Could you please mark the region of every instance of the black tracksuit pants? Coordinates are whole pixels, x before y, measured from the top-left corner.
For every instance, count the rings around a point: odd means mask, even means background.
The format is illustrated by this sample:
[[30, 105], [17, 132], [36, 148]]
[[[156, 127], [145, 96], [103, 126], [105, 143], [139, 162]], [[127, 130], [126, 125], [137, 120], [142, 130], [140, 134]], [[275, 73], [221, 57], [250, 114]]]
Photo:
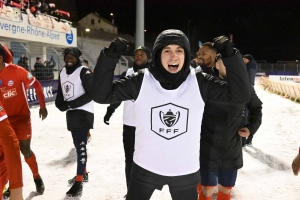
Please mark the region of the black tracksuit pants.
[[133, 163], [134, 146], [135, 142], [135, 127], [126, 125], [124, 123], [123, 128], [123, 141], [125, 157], [125, 171], [127, 188], [128, 188], [130, 183], [131, 177], [131, 171]]
[[76, 149], [77, 155], [77, 175], [84, 175], [84, 171], [86, 167], [87, 157], [87, 149], [86, 151], [87, 138], [89, 130], [90, 129], [85, 129], [87, 130], [83, 130], [71, 131], [74, 145]]
[[172, 177], [159, 175], [151, 172], [141, 167], [134, 163], [132, 169], [131, 173], [132, 177], [126, 198], [126, 200], [149, 200], [155, 190], [162, 190], [164, 185], [168, 185], [172, 200], [197, 200], [198, 195], [197, 192], [197, 185], [199, 184], [200, 176], [200, 172], [198, 171], [194, 173], [180, 176], [174, 176]]

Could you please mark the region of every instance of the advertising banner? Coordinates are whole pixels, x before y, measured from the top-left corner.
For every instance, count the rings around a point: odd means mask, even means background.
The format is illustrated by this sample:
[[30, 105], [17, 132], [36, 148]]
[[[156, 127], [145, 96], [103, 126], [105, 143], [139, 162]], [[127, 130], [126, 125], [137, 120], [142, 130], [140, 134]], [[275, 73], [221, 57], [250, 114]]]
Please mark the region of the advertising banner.
[[[58, 80], [51, 80], [47, 81], [40, 81], [41, 85], [42, 85], [44, 94], [45, 100], [46, 103], [55, 101], [55, 100], [57, 93], [58, 84]], [[29, 105], [37, 105], [39, 104], [37, 96], [34, 88], [32, 87], [29, 88], [27, 93], [28, 95], [28, 101]]]
[[269, 79], [272, 80], [277, 81], [281, 81], [289, 83], [298, 84], [300, 83], [300, 76], [293, 76], [277, 75], [269, 75]]
[[20, 12], [18, 8], [14, 8], [7, 6], [3, 6], [3, 8], [0, 8], [0, 36], [5, 37], [16, 39], [45, 43], [56, 45], [68, 46], [77, 47], [77, 33], [76, 29], [71, 27], [67, 22], [58, 21], [54, 18], [50, 16], [43, 15], [39, 15], [33, 16], [29, 10], [26, 11], [30, 14], [24, 14]]

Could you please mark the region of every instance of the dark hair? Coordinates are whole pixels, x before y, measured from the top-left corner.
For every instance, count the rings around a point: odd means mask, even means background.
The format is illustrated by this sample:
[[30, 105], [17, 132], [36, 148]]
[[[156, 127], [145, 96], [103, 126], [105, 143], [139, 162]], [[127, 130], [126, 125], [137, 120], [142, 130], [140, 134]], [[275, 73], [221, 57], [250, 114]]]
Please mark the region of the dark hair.
[[206, 42], [202, 44], [202, 46], [206, 46], [213, 51], [217, 53], [219, 51], [214, 47], [212, 42]]
[[10, 49], [8, 49], [10, 52], [12, 56], [13, 58], [14, 56], [14, 54], [12, 50]]
[[4, 59], [6, 55], [6, 53], [3, 47], [1, 45], [0, 48], [0, 56], [3, 56]]

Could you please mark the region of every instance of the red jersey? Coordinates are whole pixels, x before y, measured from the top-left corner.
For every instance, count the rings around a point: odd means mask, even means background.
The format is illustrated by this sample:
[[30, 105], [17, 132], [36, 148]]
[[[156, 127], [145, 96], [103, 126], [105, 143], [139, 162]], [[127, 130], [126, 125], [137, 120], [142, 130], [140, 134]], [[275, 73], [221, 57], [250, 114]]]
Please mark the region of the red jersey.
[[1, 121], [7, 118], [7, 115], [5, 110], [4, 109], [2, 102], [2, 96], [0, 96], [0, 121]]
[[28, 103], [27, 95], [27, 91], [31, 85], [35, 82], [35, 78], [31, 74], [31, 73], [27, 71], [23, 68], [16, 65], [8, 64], [5, 63], [5, 67], [0, 73], [0, 91], [3, 101], [3, 105], [9, 118], [13, 118], [23, 116], [30, 116], [30, 111]]

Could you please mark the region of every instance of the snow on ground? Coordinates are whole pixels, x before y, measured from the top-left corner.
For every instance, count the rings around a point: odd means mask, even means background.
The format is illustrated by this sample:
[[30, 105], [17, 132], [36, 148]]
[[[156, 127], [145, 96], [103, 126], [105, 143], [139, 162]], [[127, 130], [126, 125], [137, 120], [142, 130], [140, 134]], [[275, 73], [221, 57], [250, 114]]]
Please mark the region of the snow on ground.
[[[296, 156], [300, 142], [300, 134], [299, 136], [300, 124], [299, 120], [300, 114], [300, 105], [276, 95], [263, 90], [257, 84], [255, 87], [257, 93], [263, 103], [263, 123], [253, 139], [253, 147], [247, 147], [243, 150], [244, 160], [244, 166], [238, 173], [237, 183], [232, 192], [232, 200], [264, 200], [277, 199], [300, 200], [300, 195], [299, 189], [300, 185], [300, 177], [294, 176], [290, 167], [293, 159]], [[41, 121], [38, 117], [38, 108], [32, 108], [32, 117], [33, 131], [32, 148], [36, 155], [39, 164], [40, 174], [42, 175], [46, 188], [45, 193], [40, 196], [35, 196], [35, 187], [30, 170], [26, 163], [23, 160], [24, 194], [24, 199], [29, 200], [63, 200], [68, 189], [67, 180], [75, 176], [76, 170], [76, 155], [70, 132], [67, 132], [65, 114], [57, 110], [53, 103], [47, 106], [49, 114], [47, 120]], [[89, 172], [89, 182], [85, 184], [81, 200], [121, 200], [126, 193], [124, 166], [124, 156], [122, 138], [122, 106], [118, 108], [112, 117], [109, 127], [103, 123], [103, 117], [106, 111], [107, 105], [103, 105], [95, 104], [95, 126], [92, 132], [92, 140], [88, 145], [88, 161], [87, 168]], [[151, 199], [156, 200], [171, 200], [168, 190], [166, 185], [162, 191], [155, 191]]]

